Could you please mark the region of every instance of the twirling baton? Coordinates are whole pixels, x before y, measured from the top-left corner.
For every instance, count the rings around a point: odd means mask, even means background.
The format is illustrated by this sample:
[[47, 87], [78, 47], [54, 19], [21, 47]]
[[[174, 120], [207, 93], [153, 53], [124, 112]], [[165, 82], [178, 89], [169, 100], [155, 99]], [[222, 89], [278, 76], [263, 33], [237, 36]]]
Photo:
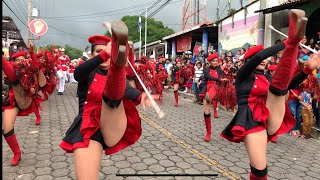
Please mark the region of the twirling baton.
[[[282, 35], [287, 38], [289, 37], [285, 34], [281, 32], [276, 29], [271, 25], [269, 25], [269, 28]], [[315, 50], [301, 43], [300, 44], [301, 46], [307, 49], [316, 54], [317, 54], [319, 53]]]

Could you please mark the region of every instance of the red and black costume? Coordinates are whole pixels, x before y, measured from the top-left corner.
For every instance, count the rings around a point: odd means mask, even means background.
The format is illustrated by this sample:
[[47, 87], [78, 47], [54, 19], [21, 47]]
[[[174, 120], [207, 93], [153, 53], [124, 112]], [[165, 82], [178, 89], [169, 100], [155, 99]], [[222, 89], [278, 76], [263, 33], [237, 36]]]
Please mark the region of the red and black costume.
[[[44, 75], [46, 80], [46, 84], [42, 87], [39, 86], [39, 91], [41, 91], [43, 95], [43, 101], [49, 100], [48, 99], [48, 97], [53, 93], [55, 88], [56, 88], [57, 83], [57, 79], [56, 74], [55, 64], [57, 57], [51, 52], [47, 50], [39, 53], [40, 54], [34, 54], [32, 49], [30, 53], [31, 58], [34, 59], [39, 62], [39, 71], [41, 71]], [[41, 121], [40, 109], [42, 109], [41, 107], [37, 109], [33, 109], [35, 110], [34, 112], [36, 116], [36, 125], [40, 125]], [[41, 63], [38, 59], [41, 57], [45, 59], [45, 62]]]
[[[127, 76], [127, 80], [135, 80], [136, 75], [135, 74], [133, 70], [129, 64], [127, 64], [126, 69], [127, 73], [126, 78]], [[130, 53], [129, 51], [128, 59], [130, 63], [133, 67], [136, 71], [136, 66], [134, 60], [134, 53]], [[130, 48], [127, 49], [130, 50]]]
[[[134, 67], [136, 67], [136, 71], [139, 76], [139, 77], [151, 94], [157, 94], [157, 83], [154, 76], [155, 72], [151, 63], [148, 63], [147, 57], [146, 56], [142, 56], [140, 59], [139, 63]], [[142, 86], [138, 80], [136, 78], [136, 85], [137, 89], [141, 92], [144, 92], [144, 90]]]
[[[236, 80], [236, 90], [238, 107], [238, 111], [237, 113], [229, 124], [221, 134], [221, 136], [232, 142], [242, 142], [244, 138], [247, 134], [267, 129], [266, 121], [270, 113], [266, 106], [266, 97], [270, 84], [267, 78], [264, 74], [264, 71], [260, 71], [255, 69], [263, 60], [284, 49], [286, 44], [280, 43], [264, 50], [262, 46], [257, 46], [248, 51], [247, 53], [251, 53], [250, 60], [239, 69]], [[280, 128], [275, 134], [268, 137], [271, 138], [274, 136], [288, 132], [293, 127], [295, 120], [289, 110], [287, 105], [284, 119]], [[298, 73], [291, 81], [287, 89], [296, 89], [302, 81], [312, 72], [306, 67], [302, 72]]]
[[192, 88], [192, 84], [194, 75], [194, 65], [193, 65], [190, 63], [183, 67], [182, 74], [182, 78], [183, 76], [184, 82], [182, 84], [183, 86], [188, 88], [190, 89]]
[[218, 92], [219, 101], [221, 105], [228, 109], [233, 109], [236, 105], [237, 101], [236, 103], [235, 87], [233, 83], [234, 78], [232, 72], [229, 68], [225, 68], [223, 71], [223, 77], [227, 79], [227, 81], [220, 82], [220, 84]]
[[57, 56], [56, 56], [51, 52], [47, 50], [45, 51], [40, 53], [36, 55], [37, 57], [38, 58], [42, 56], [45, 60], [44, 63], [40, 63], [40, 70], [42, 71], [46, 78], [46, 84], [44, 87], [40, 87], [40, 91], [43, 93], [44, 97], [43, 101], [44, 100], [47, 100], [50, 95], [53, 94], [55, 87], [56, 89], [57, 84], [57, 80], [55, 64], [57, 60]]
[[[176, 66], [174, 66], [172, 72], [172, 83], [173, 85], [178, 84], [179, 86], [181, 78], [182, 74], [182, 70], [181, 66], [180, 68]], [[178, 90], [174, 90], [175, 104], [176, 108], [178, 105]], [[180, 62], [181, 63], [183, 62], [179, 59], [178, 60], [177, 58], [176, 63]]]
[[[2, 106], [2, 112], [8, 109], [19, 108], [18, 116], [27, 116], [32, 113], [39, 110], [40, 104], [42, 103], [42, 99], [38, 93], [39, 87], [37, 75], [39, 71], [39, 62], [35, 59], [27, 59], [26, 61], [22, 62], [18, 65], [14, 63], [8, 62], [2, 55], [2, 66], [3, 70], [7, 77], [7, 82], [6, 82], [9, 86], [8, 96]], [[11, 164], [13, 165], [17, 165], [21, 157], [21, 151], [18, 142], [14, 133], [14, 129], [13, 129], [6, 133], [3, 132], [4, 137], [14, 154]], [[30, 106], [25, 109], [20, 109], [16, 101], [13, 87], [21, 84], [23, 92], [18, 92], [23, 94], [27, 97], [30, 97], [32, 101]], [[28, 53], [22, 51], [13, 55], [12, 59], [22, 56], [26, 57]]]
[[[100, 53], [101, 54], [93, 58], [76, 67], [74, 75], [76, 80], [78, 81], [79, 97], [79, 113], [75, 118], [71, 126], [68, 130], [60, 146], [62, 148], [68, 153], [72, 153], [75, 148], [85, 148], [89, 146], [90, 140], [95, 140], [101, 144], [107, 155], [115, 153], [135, 143], [140, 137], [142, 132], [140, 118], [137, 110], [135, 106], [141, 102], [141, 92], [131, 87], [128, 81], [125, 81], [126, 72], [125, 67], [118, 68], [112, 61], [112, 57], [108, 71], [104, 71], [97, 66], [106, 61], [111, 57], [104, 51]], [[102, 104], [102, 99], [110, 108], [118, 107], [122, 99], [127, 119], [127, 128], [121, 140], [114, 147], [107, 147], [100, 130], [100, 120]], [[104, 39], [100, 37], [95, 36], [89, 38], [89, 42], [93, 41], [97, 41], [91, 38], [96, 38], [99, 40]], [[121, 95], [120, 91], [124, 92], [124, 96]], [[111, 43], [114, 45], [117, 43]], [[112, 52], [111, 54], [117, 54]]]
[[[217, 106], [218, 102], [218, 83], [221, 82], [221, 79], [223, 75], [223, 73], [222, 69], [218, 66], [214, 67], [210, 67], [204, 68], [203, 72], [204, 74], [206, 84], [206, 93], [201, 92], [203, 93], [200, 94], [208, 94], [209, 96], [210, 102], [212, 102], [212, 106], [214, 111], [214, 117], [217, 118], [218, 118]], [[216, 58], [218, 58], [218, 54], [216, 53], [214, 53], [207, 58], [207, 61], [211, 61]]]
[[[208, 103], [212, 102], [214, 114], [214, 118], [218, 118], [217, 106], [218, 102], [218, 84], [221, 80], [221, 77], [223, 73], [221, 68], [219, 66], [215, 66], [215, 67], [210, 66], [203, 69], [204, 77], [204, 81], [206, 88], [203, 88], [202, 92], [200, 92], [203, 96], [207, 96], [206, 98]], [[205, 140], [209, 142], [210, 138], [212, 130], [211, 117], [211, 113], [207, 114], [204, 113], [204, 120], [206, 128], [206, 135]], [[209, 62], [219, 57], [218, 56], [218, 55], [219, 54], [215, 53], [210, 55], [207, 59]]]
[[[23, 87], [24, 93], [28, 96], [32, 98], [32, 104], [26, 109], [19, 109], [18, 116], [27, 116], [32, 113], [39, 108], [42, 101], [41, 96], [37, 93], [40, 87], [39, 87], [37, 75], [39, 71], [39, 64], [36, 59], [29, 59], [24, 62], [21, 62], [18, 66], [14, 63], [10, 63], [3, 57], [2, 61], [3, 69], [8, 78], [9, 89], [9, 93], [7, 98], [3, 105], [2, 110], [15, 108], [15, 107], [19, 108], [15, 100], [13, 86], [19, 84]], [[12, 56], [12, 60], [20, 56], [26, 56], [28, 52], [18, 52]], [[9, 78], [11, 76], [15, 76], [17, 78]]]
[[[220, 135], [227, 140], [238, 143], [243, 141], [244, 137], [248, 134], [267, 129], [267, 119], [270, 113], [266, 106], [266, 99], [268, 91], [272, 91], [271, 83], [270, 83], [265, 75], [263, 70], [256, 70], [256, 68], [263, 60], [284, 49], [285, 45], [284, 42], [263, 50], [263, 46], [257, 46], [249, 49], [244, 59], [251, 58], [239, 70], [236, 79], [236, 89], [238, 108], [237, 113]], [[285, 115], [281, 126], [276, 133], [272, 135], [268, 135], [268, 139], [271, 140], [279, 135], [290, 131], [295, 124], [295, 120], [290, 111], [286, 102]], [[293, 77], [287, 89], [296, 89], [299, 85], [311, 72], [307, 67], [304, 70]], [[263, 178], [267, 177], [267, 167], [263, 170], [258, 170], [251, 166], [251, 172], [250, 177], [253, 178], [261, 177], [256, 174], [260, 174]], [[283, 63], [286, 59], [282, 59]], [[280, 94], [285, 93], [281, 91]], [[275, 91], [271, 92], [275, 94]]]
[[[162, 97], [162, 93], [164, 88], [163, 82], [167, 79], [168, 75], [168, 74], [164, 66], [164, 63], [157, 63], [156, 65], [155, 74], [156, 72], [155, 77], [155, 79], [157, 83], [157, 90], [159, 95], [159, 99], [163, 98]], [[160, 57], [158, 58], [162, 58], [164, 57]]]

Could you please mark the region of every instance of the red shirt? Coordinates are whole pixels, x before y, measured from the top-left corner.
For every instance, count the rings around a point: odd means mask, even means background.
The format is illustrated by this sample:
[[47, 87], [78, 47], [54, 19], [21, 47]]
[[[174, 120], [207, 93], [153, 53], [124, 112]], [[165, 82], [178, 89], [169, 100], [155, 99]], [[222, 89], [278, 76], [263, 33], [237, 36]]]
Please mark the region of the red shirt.
[[74, 73], [75, 68], [74, 65], [69, 65], [69, 73]]
[[68, 70], [67, 65], [69, 64], [70, 60], [68, 56], [67, 55], [63, 55], [59, 57], [57, 63], [58, 66], [57, 67], [58, 70], [66, 71]]

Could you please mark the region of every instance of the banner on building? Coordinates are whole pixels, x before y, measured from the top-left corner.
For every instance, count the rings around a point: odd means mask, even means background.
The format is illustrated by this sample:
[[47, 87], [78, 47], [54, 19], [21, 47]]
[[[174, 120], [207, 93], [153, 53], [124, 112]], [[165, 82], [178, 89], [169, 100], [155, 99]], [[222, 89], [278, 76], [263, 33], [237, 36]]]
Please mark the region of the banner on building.
[[190, 35], [183, 35], [185, 36], [181, 36], [177, 38], [177, 52], [183, 52], [191, 49], [192, 36]]

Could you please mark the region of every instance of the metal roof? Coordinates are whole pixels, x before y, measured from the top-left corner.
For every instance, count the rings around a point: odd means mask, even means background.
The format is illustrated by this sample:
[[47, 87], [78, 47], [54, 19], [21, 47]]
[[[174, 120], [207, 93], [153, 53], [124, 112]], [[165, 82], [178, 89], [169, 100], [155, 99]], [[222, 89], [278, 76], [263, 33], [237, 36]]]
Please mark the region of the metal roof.
[[11, 17], [7, 16], [3, 16], [2, 19], [2, 38], [6, 38], [6, 33], [8, 33], [9, 40], [10, 39], [15, 40], [19, 40], [21, 44], [25, 46], [25, 43], [20, 33], [20, 31], [17, 27], [13, 21]]
[[[157, 41], [155, 41], [148, 44], [146, 46], [147, 47], [159, 44], [163, 41], [159, 40]], [[141, 43], [137, 42], [135, 43], [134, 44], [134, 48], [135, 50], [140, 48], [140, 44]], [[142, 45], [142, 48], [145, 48], [145, 46], [146, 45]]]
[[183, 30], [167, 36], [162, 38], [162, 40], [165, 40], [170, 39], [174, 37], [176, 37], [180, 35], [188, 33], [194, 31], [203, 27], [216, 26], [216, 24], [212, 22], [204, 21], [206, 22], [203, 22], [195, 26], [188, 29]]
[[255, 11], [255, 13], [262, 12], [264, 13], [262, 14], [266, 14], [278, 11], [282, 11], [281, 10], [294, 8], [298, 5], [306, 4], [307, 3], [311, 1], [312, 0], [290, 0], [288, 1], [283, 3], [279, 5], [266, 8]]

